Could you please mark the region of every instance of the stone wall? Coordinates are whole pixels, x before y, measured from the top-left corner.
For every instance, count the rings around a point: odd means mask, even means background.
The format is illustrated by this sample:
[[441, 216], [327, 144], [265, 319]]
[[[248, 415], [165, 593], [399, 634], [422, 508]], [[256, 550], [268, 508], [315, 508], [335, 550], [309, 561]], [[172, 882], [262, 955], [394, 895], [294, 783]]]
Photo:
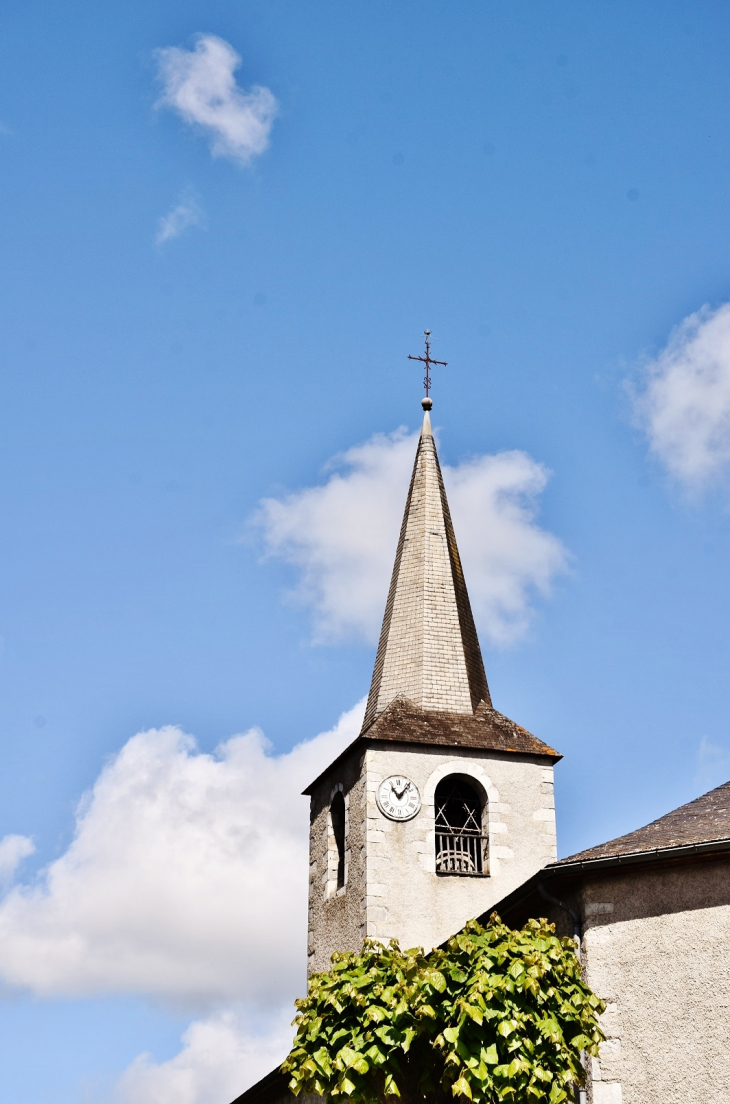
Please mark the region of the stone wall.
[[[383, 743], [340, 761], [319, 784], [312, 800], [309, 949], [310, 972], [327, 968], [333, 950], [358, 950], [365, 936], [386, 940], [396, 937], [404, 947], [419, 945], [429, 949], [455, 933], [470, 918], [481, 914], [556, 856], [552, 765], [543, 758], [457, 748], [392, 745]], [[451, 774], [466, 775], [485, 798], [484, 828], [489, 832], [489, 875], [481, 877], [440, 875], [435, 872], [435, 791], [439, 781]], [[383, 817], [375, 802], [378, 784], [391, 774], [404, 774], [417, 784], [423, 804], [417, 817], [403, 824]], [[347, 806], [347, 868], [345, 889], [333, 894], [330, 877], [332, 840], [328, 825], [329, 802], [341, 785]]]
[[[365, 808], [364, 748], [358, 748], [348, 757], [342, 758], [320, 783], [311, 798], [310, 815], [310, 856], [308, 934], [308, 973], [327, 969], [334, 950], [359, 950], [366, 932], [364, 889], [366, 883]], [[338, 891], [332, 877], [334, 841], [329, 813], [331, 801], [338, 789], [342, 789], [346, 811], [345, 860], [345, 886]]]

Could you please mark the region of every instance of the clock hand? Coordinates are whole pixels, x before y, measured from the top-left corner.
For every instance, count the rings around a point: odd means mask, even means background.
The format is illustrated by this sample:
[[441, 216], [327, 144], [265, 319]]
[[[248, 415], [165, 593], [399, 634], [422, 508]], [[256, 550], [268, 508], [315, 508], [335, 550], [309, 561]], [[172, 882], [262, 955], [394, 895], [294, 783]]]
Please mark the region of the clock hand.
[[411, 786], [410, 781], [407, 781], [404, 787], [401, 791], [396, 790], [393, 784], [391, 784], [391, 788], [398, 800], [401, 800], [404, 795]]

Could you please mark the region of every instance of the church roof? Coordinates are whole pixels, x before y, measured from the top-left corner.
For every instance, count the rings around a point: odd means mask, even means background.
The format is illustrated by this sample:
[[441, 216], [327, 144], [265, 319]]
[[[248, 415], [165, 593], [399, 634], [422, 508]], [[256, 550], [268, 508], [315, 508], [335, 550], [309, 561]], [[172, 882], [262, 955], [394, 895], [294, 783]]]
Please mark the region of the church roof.
[[730, 840], [730, 781], [712, 790], [693, 801], [676, 809], [643, 827], [615, 839], [565, 858], [551, 865], [557, 867], [603, 859], [618, 858], [669, 849], [694, 846]]
[[439, 746], [489, 750], [502, 753], [545, 757], [556, 763], [562, 756], [557, 751], [491, 707], [482, 703], [473, 714], [427, 711], [421, 709], [408, 699], [397, 697], [303, 792], [308, 795], [312, 793], [319, 781], [358, 745], [364, 746], [371, 742], [383, 741], [428, 746]]
[[551, 757], [555, 762], [563, 756], [489, 705], [481, 703], [473, 714], [428, 711], [422, 710], [406, 699], [398, 698], [360, 735], [367, 739], [446, 746], [455, 746]]
[[430, 400], [426, 398], [424, 418], [398, 544], [363, 727], [363, 732], [399, 696], [405, 697], [422, 710], [471, 716], [482, 701], [491, 706], [486, 676], [447, 501], [429, 417]]

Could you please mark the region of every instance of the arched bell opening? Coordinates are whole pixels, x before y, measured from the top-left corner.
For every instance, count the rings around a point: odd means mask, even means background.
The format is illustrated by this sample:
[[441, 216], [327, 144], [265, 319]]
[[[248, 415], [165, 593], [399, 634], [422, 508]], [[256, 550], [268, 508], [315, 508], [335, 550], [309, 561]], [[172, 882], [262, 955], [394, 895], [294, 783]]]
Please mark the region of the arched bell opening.
[[487, 796], [480, 792], [475, 781], [467, 776], [455, 774], [440, 780], [435, 792], [435, 845], [436, 873], [440, 875], [483, 876], [489, 874], [487, 816]]
[[345, 858], [346, 816], [345, 803], [342, 791], [338, 790], [332, 800], [330, 808], [330, 821], [334, 846], [334, 852], [332, 856], [332, 864], [334, 868], [332, 873], [336, 891], [345, 886]]

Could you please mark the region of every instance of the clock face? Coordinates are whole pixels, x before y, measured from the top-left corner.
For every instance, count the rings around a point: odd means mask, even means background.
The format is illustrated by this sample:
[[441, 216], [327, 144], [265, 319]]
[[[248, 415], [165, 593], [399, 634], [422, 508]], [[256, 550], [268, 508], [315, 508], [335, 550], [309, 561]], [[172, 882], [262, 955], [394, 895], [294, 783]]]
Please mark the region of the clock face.
[[416, 785], [405, 776], [395, 775], [387, 778], [380, 783], [376, 796], [378, 807], [383, 814], [390, 819], [398, 821], [404, 821], [409, 820], [416, 816], [421, 806], [421, 799]]

